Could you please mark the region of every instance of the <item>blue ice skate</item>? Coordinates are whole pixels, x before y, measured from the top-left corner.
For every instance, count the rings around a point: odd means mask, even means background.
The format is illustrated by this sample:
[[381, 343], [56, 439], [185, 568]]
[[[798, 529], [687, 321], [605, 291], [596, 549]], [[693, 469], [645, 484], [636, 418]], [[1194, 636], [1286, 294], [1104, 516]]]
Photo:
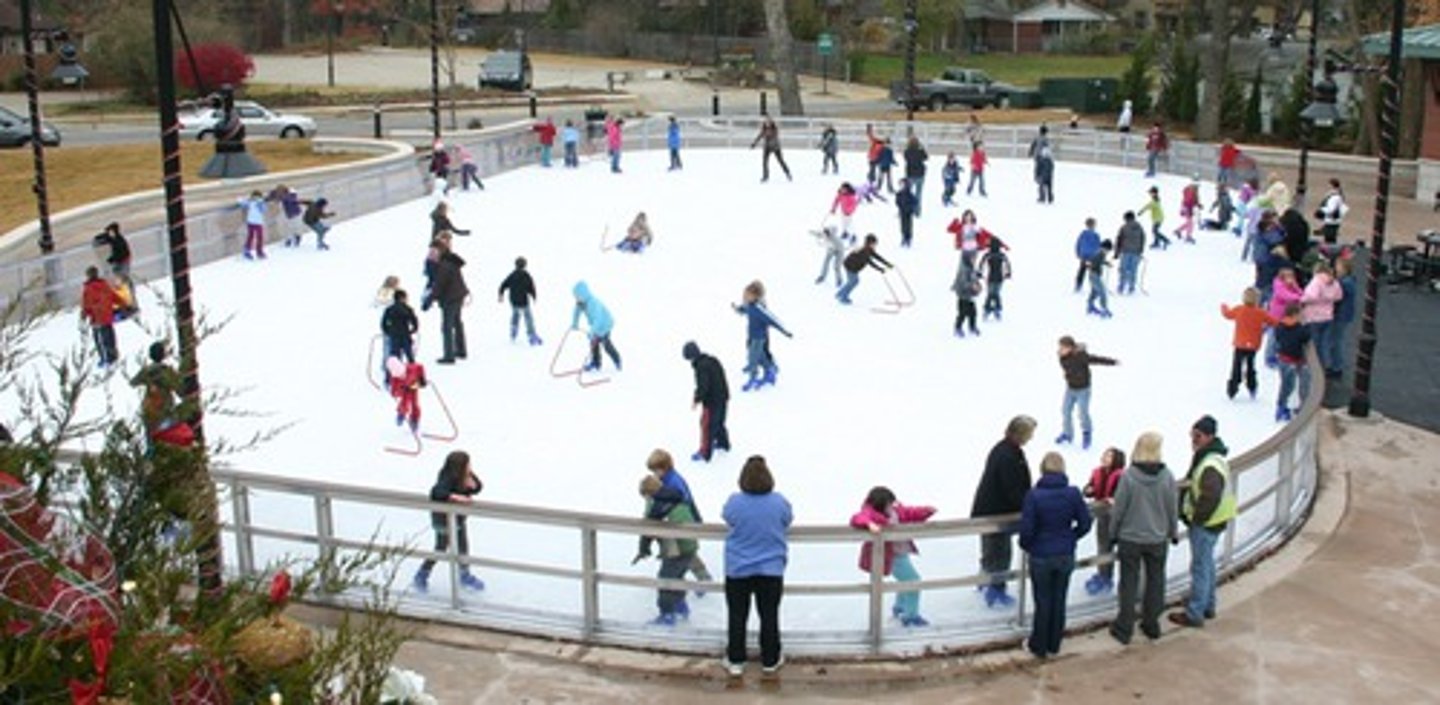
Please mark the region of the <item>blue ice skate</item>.
[[483, 581], [469, 572], [462, 574], [460, 580], [461, 585], [465, 588], [474, 591], [482, 591], [486, 588]]

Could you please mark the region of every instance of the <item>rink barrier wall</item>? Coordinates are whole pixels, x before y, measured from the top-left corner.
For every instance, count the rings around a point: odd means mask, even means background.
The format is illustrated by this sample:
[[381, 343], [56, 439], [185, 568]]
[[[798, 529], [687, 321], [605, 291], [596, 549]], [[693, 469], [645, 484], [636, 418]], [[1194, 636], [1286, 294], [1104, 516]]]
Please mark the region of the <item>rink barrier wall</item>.
[[[284, 477], [220, 465], [211, 471], [223, 499], [226, 568], [233, 575], [261, 576], [269, 564], [256, 541], [287, 546], [282, 554], [296, 559], [381, 546], [407, 552], [411, 559], [433, 558], [449, 569], [449, 595], [432, 597], [399, 592], [398, 612], [407, 617], [542, 637], [680, 653], [716, 654], [724, 647], [724, 629], [690, 628], [659, 632], [644, 623], [601, 618], [602, 587], [624, 587], [647, 591], [643, 597], [627, 593], [626, 600], [650, 600], [657, 587], [723, 593], [723, 583], [657, 579], [641, 574], [641, 567], [624, 573], [600, 570], [601, 536], [691, 537], [706, 542], [723, 542], [727, 529], [716, 524], [675, 527], [619, 516], [488, 502], [465, 505], [431, 503], [424, 495]], [[786, 653], [814, 657], [888, 656], [962, 652], [1012, 646], [1027, 633], [1031, 614], [1024, 553], [1009, 576], [1017, 602], [1014, 610], [984, 611], [977, 617], [908, 630], [887, 621], [885, 599], [902, 588], [879, 573], [884, 541], [969, 538], [1012, 528], [1018, 516], [981, 519], [959, 519], [885, 528], [877, 536], [842, 525], [794, 526], [789, 534], [792, 560], [813, 545], [860, 544], [872, 540], [874, 572], [860, 580], [786, 582], [787, 600], [848, 596], [866, 600], [865, 629], [785, 629]], [[1304, 525], [1318, 489], [1318, 414], [1325, 384], [1318, 377], [1298, 415], [1264, 442], [1230, 459], [1240, 507], [1217, 548], [1217, 567], [1222, 580], [1244, 571], [1277, 550]], [[337, 527], [357, 522], [373, 527], [375, 514], [388, 511], [410, 512], [427, 542], [430, 511], [445, 514], [452, 536], [460, 516], [573, 533], [579, 560], [568, 565], [485, 557], [483, 534], [472, 543], [472, 555], [418, 549], [408, 542], [344, 535]], [[541, 610], [524, 604], [469, 600], [458, 582], [460, 565], [481, 569], [492, 583], [509, 573], [574, 582], [580, 608], [570, 611]], [[533, 164], [539, 148], [526, 123], [447, 138], [468, 144], [486, 176]], [[1058, 159], [1136, 168], [1144, 164], [1143, 138], [1057, 131], [1051, 135]], [[401, 168], [323, 184], [327, 197], [348, 193], [350, 199], [377, 195], [393, 204], [419, 196], [416, 163]], [[685, 148], [747, 147], [759, 128], [757, 118], [682, 120]], [[844, 151], [866, 147], [865, 123], [851, 120], [779, 120], [785, 148], [814, 148], [824, 124], [835, 125]], [[970, 590], [990, 582], [979, 570], [945, 574], [943, 551], [927, 551], [927, 573], [941, 575], [902, 586], [923, 591]], [[1114, 597], [1105, 595], [1070, 600], [1067, 625], [1072, 631], [1096, 627], [1114, 618]], [[1036, 126], [1004, 126], [985, 128], [986, 147], [994, 157], [1023, 158]], [[969, 148], [963, 126], [916, 123], [915, 131], [932, 155]], [[1214, 165], [1215, 147], [1176, 141], [1162, 170], [1183, 174]], [[237, 253], [239, 242], [212, 211], [198, 263]], [[664, 118], [631, 122], [626, 149], [665, 149]], [[285, 527], [256, 521], [254, 502], [279, 500], [309, 506], [303, 517], [287, 511]], [[1189, 590], [1188, 561], [1172, 549], [1167, 566], [1167, 600], [1176, 601]], [[343, 608], [362, 607], [368, 591], [317, 596], [316, 602]], [[1093, 552], [1094, 541], [1082, 541], [1075, 573], [1113, 559]], [[603, 158], [603, 140], [586, 140], [581, 151], [589, 158]], [[877, 131], [899, 139], [907, 125], [877, 123]], [[374, 203], [341, 213], [350, 215], [386, 207]], [[1312, 349], [1311, 369], [1319, 369]], [[392, 179], [406, 182], [391, 189]]]

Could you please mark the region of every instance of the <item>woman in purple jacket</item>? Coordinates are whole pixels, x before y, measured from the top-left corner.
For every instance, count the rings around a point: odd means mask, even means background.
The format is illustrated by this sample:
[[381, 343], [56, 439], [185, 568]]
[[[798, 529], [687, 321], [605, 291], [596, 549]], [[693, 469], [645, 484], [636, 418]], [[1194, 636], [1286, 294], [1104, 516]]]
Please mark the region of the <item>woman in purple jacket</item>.
[[763, 456], [748, 457], [739, 476], [740, 492], [731, 495], [723, 509], [723, 518], [729, 529], [725, 545], [725, 590], [728, 618], [728, 642], [725, 665], [730, 677], [742, 677], [746, 660], [746, 635], [752, 598], [756, 606], [760, 621], [760, 642], [763, 671], [766, 675], [776, 673], [783, 663], [779, 629], [779, 606], [783, 591], [783, 577], [788, 557], [788, 529], [793, 518], [791, 506], [783, 496], [773, 491], [774, 481]]
[[1022, 510], [1019, 537], [1020, 546], [1029, 553], [1030, 571], [1035, 608], [1032, 631], [1025, 645], [1036, 657], [1045, 658], [1059, 653], [1065, 625], [1066, 601], [1071, 573], [1074, 568], [1077, 541], [1090, 531], [1092, 516], [1080, 490], [1069, 484], [1065, 473], [1064, 460], [1060, 453], [1050, 452], [1041, 461], [1041, 478], [1025, 497]]

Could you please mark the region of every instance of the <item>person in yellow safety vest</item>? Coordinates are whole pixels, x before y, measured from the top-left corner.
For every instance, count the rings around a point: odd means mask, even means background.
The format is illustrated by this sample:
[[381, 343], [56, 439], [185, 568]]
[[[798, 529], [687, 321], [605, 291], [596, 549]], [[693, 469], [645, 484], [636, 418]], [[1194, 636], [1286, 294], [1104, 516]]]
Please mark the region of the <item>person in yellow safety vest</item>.
[[1187, 627], [1203, 627], [1206, 620], [1216, 618], [1216, 573], [1214, 553], [1216, 544], [1237, 511], [1236, 498], [1226, 455], [1228, 449], [1218, 436], [1218, 424], [1212, 416], [1205, 415], [1195, 422], [1190, 433], [1194, 453], [1186, 487], [1181, 494], [1181, 516], [1188, 526], [1191, 555], [1191, 594], [1183, 611], [1171, 613], [1168, 618], [1172, 623]]

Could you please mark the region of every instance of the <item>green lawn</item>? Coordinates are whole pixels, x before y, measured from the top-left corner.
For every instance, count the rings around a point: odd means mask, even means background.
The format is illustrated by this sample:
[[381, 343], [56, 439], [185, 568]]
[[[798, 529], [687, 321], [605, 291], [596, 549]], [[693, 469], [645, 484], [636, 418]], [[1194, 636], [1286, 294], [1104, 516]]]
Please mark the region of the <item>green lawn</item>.
[[[994, 79], [1025, 87], [1038, 87], [1041, 78], [1066, 77], [1121, 77], [1131, 58], [1127, 55], [1106, 56], [1039, 54], [1024, 54], [1016, 55], [996, 53], [958, 57], [928, 54], [916, 58], [916, 81], [932, 79], [948, 66], [983, 69]], [[853, 80], [870, 85], [889, 86], [890, 82], [903, 78], [903, 57], [873, 54], [854, 54], [852, 58], [854, 75]]]

